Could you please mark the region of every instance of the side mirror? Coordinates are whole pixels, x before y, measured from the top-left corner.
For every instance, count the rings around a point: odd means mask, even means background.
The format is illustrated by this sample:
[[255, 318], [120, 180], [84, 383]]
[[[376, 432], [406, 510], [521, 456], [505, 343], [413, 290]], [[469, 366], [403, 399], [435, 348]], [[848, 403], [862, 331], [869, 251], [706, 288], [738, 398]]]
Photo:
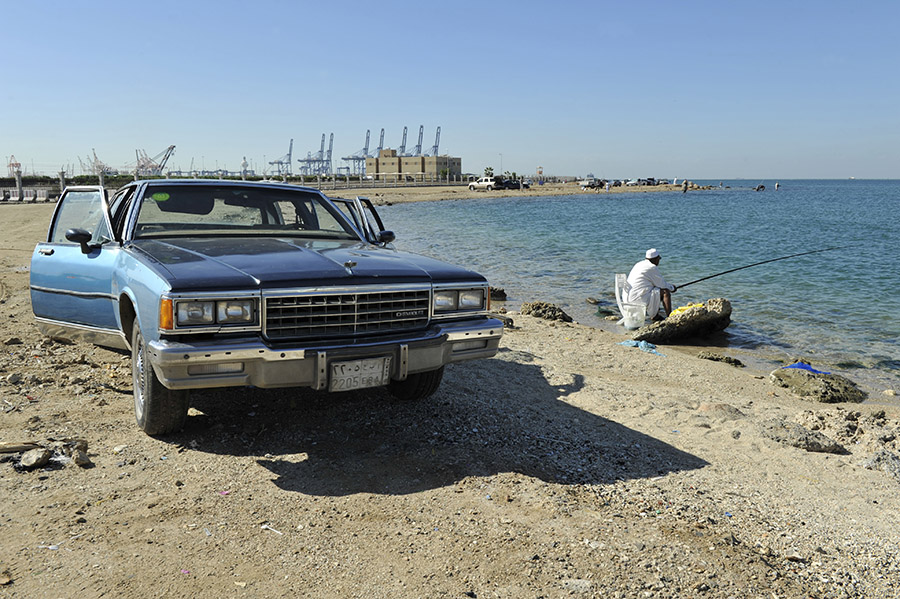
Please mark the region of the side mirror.
[[394, 231], [382, 231], [377, 234], [377, 239], [379, 243], [385, 243], [383, 244], [392, 243], [396, 238]]
[[65, 236], [68, 241], [80, 244], [82, 254], [89, 254], [91, 251], [91, 247], [87, 244], [92, 238], [92, 234], [84, 229], [78, 228], [72, 228], [65, 231]]

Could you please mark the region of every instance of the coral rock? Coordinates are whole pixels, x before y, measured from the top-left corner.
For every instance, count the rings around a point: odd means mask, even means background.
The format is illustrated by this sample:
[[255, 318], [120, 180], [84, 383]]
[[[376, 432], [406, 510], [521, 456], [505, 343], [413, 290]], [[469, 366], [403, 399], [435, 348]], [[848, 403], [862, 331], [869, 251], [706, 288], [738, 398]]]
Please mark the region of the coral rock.
[[638, 341], [646, 341], [656, 344], [671, 343], [690, 338], [706, 336], [723, 330], [730, 324], [732, 309], [730, 302], [723, 298], [711, 298], [703, 305], [695, 306], [661, 321], [642, 327], [633, 333], [632, 339]]

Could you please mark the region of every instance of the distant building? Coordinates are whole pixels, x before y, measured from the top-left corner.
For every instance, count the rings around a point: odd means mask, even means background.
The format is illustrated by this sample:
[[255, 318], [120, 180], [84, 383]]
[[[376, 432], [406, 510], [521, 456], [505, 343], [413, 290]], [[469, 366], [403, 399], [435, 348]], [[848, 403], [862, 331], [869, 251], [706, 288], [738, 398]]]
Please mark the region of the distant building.
[[462, 176], [461, 158], [444, 155], [436, 156], [398, 156], [396, 150], [390, 149], [382, 149], [376, 158], [366, 158], [366, 177], [385, 180], [428, 180]]

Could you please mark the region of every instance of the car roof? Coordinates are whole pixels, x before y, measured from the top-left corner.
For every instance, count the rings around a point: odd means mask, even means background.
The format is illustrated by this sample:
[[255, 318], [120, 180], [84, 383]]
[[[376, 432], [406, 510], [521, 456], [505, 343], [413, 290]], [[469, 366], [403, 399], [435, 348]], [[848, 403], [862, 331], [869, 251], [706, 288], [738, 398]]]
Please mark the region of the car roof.
[[206, 186], [229, 187], [245, 187], [268, 188], [287, 189], [295, 191], [308, 192], [321, 194], [320, 190], [314, 188], [301, 186], [278, 182], [262, 181], [243, 181], [212, 179], [152, 179], [148, 180], [138, 180], [131, 184], [136, 185], [146, 185], [150, 187], [165, 186]]

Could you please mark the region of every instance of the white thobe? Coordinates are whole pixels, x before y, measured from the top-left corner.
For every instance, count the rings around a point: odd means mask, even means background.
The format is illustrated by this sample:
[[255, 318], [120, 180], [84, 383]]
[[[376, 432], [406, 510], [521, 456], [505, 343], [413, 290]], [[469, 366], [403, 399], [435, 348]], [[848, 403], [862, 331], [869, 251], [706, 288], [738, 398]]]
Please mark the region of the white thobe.
[[675, 287], [665, 281], [657, 266], [646, 259], [634, 265], [627, 278], [629, 288], [626, 303], [642, 304], [647, 307], [646, 314], [651, 317], [655, 316], [660, 311], [660, 289], [667, 289], [674, 292]]

